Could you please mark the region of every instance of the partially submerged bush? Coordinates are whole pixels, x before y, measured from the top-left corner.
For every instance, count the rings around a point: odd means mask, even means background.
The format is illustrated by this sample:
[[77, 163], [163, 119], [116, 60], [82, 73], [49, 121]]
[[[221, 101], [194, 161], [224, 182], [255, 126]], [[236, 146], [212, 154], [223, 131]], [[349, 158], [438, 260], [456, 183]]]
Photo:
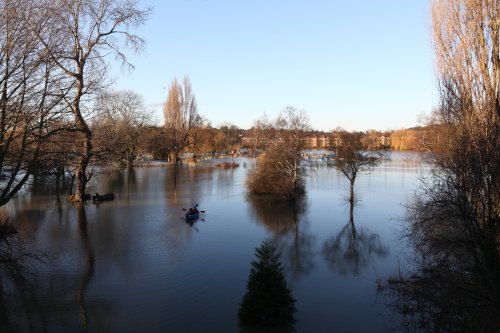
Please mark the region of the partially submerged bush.
[[270, 148], [258, 158], [257, 164], [250, 170], [247, 180], [247, 187], [250, 192], [258, 194], [274, 194], [288, 198], [293, 198], [300, 194], [303, 194], [305, 189], [303, 175], [303, 170], [300, 164], [302, 160], [301, 153], [292, 149], [285, 143], [278, 143]]
[[305, 188], [303, 179], [302, 154], [304, 148], [304, 139], [306, 131], [310, 128], [308, 119], [304, 111], [298, 110], [292, 107], [286, 107], [280, 114], [271, 126], [275, 136], [265, 153], [260, 156], [256, 165], [250, 172], [247, 179], [247, 185], [248, 189], [251, 193], [264, 194], [275, 194], [289, 199], [293, 199], [298, 195], [304, 193]]

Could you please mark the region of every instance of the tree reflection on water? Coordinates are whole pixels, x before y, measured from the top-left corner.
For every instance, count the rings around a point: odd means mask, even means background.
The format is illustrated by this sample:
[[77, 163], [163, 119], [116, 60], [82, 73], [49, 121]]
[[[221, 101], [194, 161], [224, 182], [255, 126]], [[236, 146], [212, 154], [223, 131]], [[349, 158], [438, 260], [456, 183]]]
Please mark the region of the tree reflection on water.
[[95, 269], [95, 255], [87, 229], [87, 218], [85, 205], [80, 204], [75, 207], [78, 226], [77, 230], [81, 245], [83, 260], [81, 274], [77, 274], [73, 271], [66, 271], [57, 262], [57, 258], [48, 257], [30, 249], [22, 236], [12, 235], [7, 238], [0, 236], [0, 332], [12, 332], [23, 331], [46, 332], [54, 330], [53, 322], [59, 322], [59, 328], [65, 331], [89, 331], [89, 316], [86, 298], [88, 287], [94, 275]]
[[399, 271], [381, 285], [380, 292], [389, 297], [388, 307], [399, 317], [399, 324], [407, 330], [416, 331], [449, 332], [453, 331], [470, 332], [500, 332], [500, 265], [499, 251], [495, 244], [495, 240], [488, 236], [488, 231], [471, 228], [471, 221], [460, 215], [454, 207], [450, 206], [448, 200], [435, 201], [433, 200], [425, 201], [420, 196], [408, 210], [406, 237], [414, 250], [414, 268], [406, 272]]
[[281, 259], [286, 271], [291, 273], [293, 278], [297, 278], [302, 275], [306, 275], [314, 268], [314, 247], [315, 237], [306, 233], [306, 222], [302, 221], [307, 209], [307, 202], [305, 197], [300, 197], [293, 201], [264, 195], [247, 195], [247, 201], [250, 202], [251, 214], [255, 216], [257, 220], [273, 233], [273, 241], [277, 244], [281, 254]]
[[19, 319], [28, 319], [27, 325], [32, 331], [32, 326], [29, 319], [37, 317], [38, 305], [34, 300], [34, 289], [32, 283], [32, 274], [30, 261], [39, 261], [43, 259], [40, 255], [33, 253], [26, 249], [26, 245], [17, 234], [10, 234], [8, 235], [0, 234], [0, 332], [14, 332], [20, 330]]
[[350, 204], [350, 215], [349, 222], [335, 235], [326, 240], [323, 245], [323, 255], [329, 266], [332, 271], [345, 275], [358, 275], [370, 262], [374, 257], [383, 257], [388, 255], [389, 251], [388, 247], [384, 246], [381, 241], [379, 236], [366, 228], [356, 228], [354, 221], [353, 212], [354, 207]]
[[22, 258], [19, 257], [20, 250], [22, 246], [16, 235], [10, 235], [7, 237], [0, 235], [0, 319], [0, 332], [6, 332], [13, 331], [15, 329], [12, 310], [7, 304], [9, 304], [8, 299], [13, 292], [22, 292], [18, 287], [24, 280], [24, 269], [22, 263]]
[[80, 315], [80, 319], [84, 331], [88, 331], [88, 322], [89, 324], [87, 307], [85, 298], [87, 289], [95, 271], [95, 257], [91, 242], [88, 236], [87, 227], [87, 217], [85, 208], [83, 205], [79, 205], [77, 215], [79, 235], [81, 239], [85, 256], [85, 263], [82, 277], [78, 287], [77, 296], [77, 300], [79, 307]]

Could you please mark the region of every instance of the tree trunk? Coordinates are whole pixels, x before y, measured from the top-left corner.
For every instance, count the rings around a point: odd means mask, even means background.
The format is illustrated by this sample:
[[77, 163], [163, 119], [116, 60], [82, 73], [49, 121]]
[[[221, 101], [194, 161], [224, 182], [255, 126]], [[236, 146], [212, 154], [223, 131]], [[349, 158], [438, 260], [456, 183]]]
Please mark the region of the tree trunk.
[[354, 199], [355, 195], [354, 190], [354, 180], [351, 180], [350, 183], [350, 187], [349, 202], [351, 206], [351, 208], [354, 204]]
[[89, 177], [87, 177], [87, 168], [89, 164], [90, 160], [92, 156], [92, 134], [91, 130], [87, 128], [85, 132], [85, 138], [83, 144], [83, 148], [82, 155], [79, 162], [76, 172], [76, 189], [74, 194], [70, 195], [70, 201], [77, 202], [84, 202], [87, 198], [85, 194], [86, 190], [86, 186], [89, 180]]
[[168, 161], [166, 162], [171, 163], [175, 163], [176, 159], [176, 153], [173, 151], [169, 151], [168, 154]]
[[133, 166], [134, 156], [132, 152], [128, 151], [127, 153], [126, 160], [127, 161], [126, 165], [127, 169], [129, 169], [133, 168]]
[[182, 163], [181, 159], [180, 158], [180, 152], [177, 150], [173, 150], [175, 151], [171, 152], [170, 162], [172, 163], [173, 162], [176, 166]]
[[60, 190], [61, 174], [57, 169], [55, 175], [56, 176], [55, 183], [55, 189], [58, 196], [60, 192]]

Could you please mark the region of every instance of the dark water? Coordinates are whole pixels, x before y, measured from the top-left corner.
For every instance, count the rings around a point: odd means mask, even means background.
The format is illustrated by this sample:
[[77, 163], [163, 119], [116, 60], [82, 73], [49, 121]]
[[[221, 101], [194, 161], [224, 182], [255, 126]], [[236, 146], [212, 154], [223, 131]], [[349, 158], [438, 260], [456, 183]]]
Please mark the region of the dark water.
[[[27, 248], [44, 257], [42, 262], [29, 260], [21, 282], [2, 273], [4, 320], [9, 330], [60, 332], [238, 332], [238, 306], [244, 294], [254, 250], [265, 239], [275, 239], [282, 252], [281, 261], [297, 304], [295, 332], [379, 332], [388, 330], [392, 324], [382, 296], [377, 296], [377, 280], [395, 272], [398, 266], [406, 264], [405, 246], [398, 233], [405, 204], [418, 184], [418, 175], [425, 171], [412, 154], [392, 153], [392, 159], [357, 180], [357, 190], [362, 200], [354, 211], [354, 225], [349, 223], [349, 210], [342, 199], [348, 191], [345, 178], [334, 169], [314, 164], [308, 169], [306, 198], [296, 206], [284, 205], [267, 199], [247, 197], [244, 184], [251, 160], [239, 160], [240, 167], [235, 169], [219, 169], [210, 164], [180, 168], [176, 173], [173, 168], [140, 168], [100, 177], [92, 183], [91, 192], [114, 192], [116, 200], [95, 205], [89, 202], [81, 209], [53, 195], [26, 196], [15, 199], [6, 208], [15, 218], [15, 223]], [[197, 203], [206, 211], [193, 225], [181, 220], [182, 210]]]

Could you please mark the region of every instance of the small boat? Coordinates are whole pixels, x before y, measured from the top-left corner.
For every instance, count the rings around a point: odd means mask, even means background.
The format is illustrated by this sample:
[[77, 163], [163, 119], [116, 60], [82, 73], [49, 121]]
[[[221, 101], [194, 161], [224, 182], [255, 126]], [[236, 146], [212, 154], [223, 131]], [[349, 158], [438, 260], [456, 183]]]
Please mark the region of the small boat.
[[189, 221], [195, 220], [199, 218], [199, 211], [194, 211], [190, 212], [188, 211], [185, 215], [185, 220], [191, 220]]
[[197, 208], [198, 204], [196, 204], [193, 208], [189, 208], [186, 212], [184, 217], [188, 222], [188, 220], [191, 221], [195, 220], [199, 218], [200, 212]]
[[108, 193], [101, 195], [98, 193], [96, 193], [93, 197], [92, 195], [92, 199], [94, 202], [103, 201], [111, 201], [115, 198], [113, 193]]

